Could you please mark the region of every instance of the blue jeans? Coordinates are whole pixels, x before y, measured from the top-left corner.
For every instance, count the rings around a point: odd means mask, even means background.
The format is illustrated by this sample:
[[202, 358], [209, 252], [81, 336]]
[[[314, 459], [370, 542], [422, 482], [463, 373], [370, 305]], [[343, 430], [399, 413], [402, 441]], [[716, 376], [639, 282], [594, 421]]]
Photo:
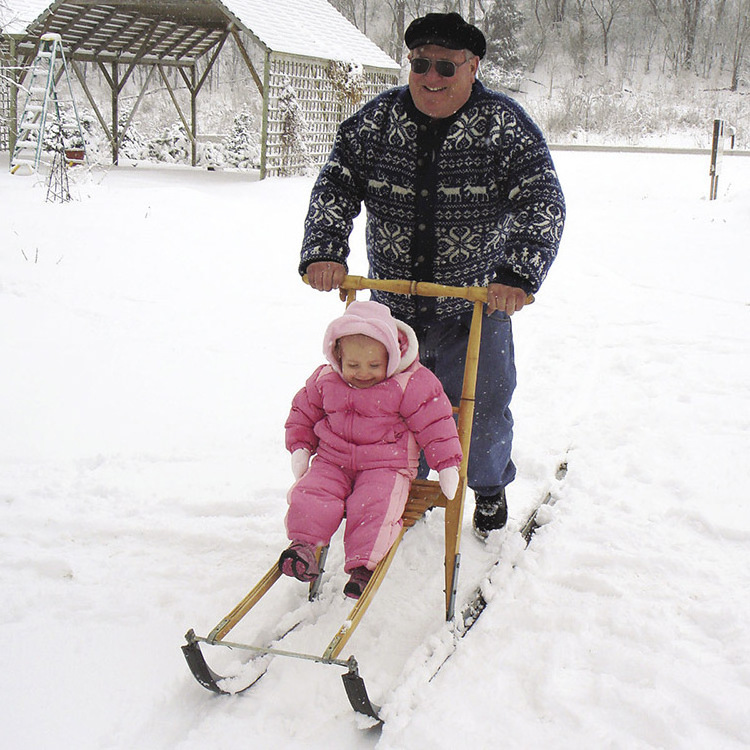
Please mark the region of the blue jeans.
[[[511, 320], [507, 314], [495, 311], [491, 316], [483, 315], [476, 393], [476, 400], [468, 469], [468, 486], [480, 495], [493, 495], [515, 479], [516, 469], [511, 459], [513, 420], [509, 406], [516, 383], [516, 375]], [[452, 404], [457, 407], [461, 397], [466, 352], [471, 318], [471, 313], [448, 321], [434, 321], [414, 327], [419, 340], [420, 361], [436, 374]], [[426, 464], [420, 467], [420, 477], [427, 476]]]

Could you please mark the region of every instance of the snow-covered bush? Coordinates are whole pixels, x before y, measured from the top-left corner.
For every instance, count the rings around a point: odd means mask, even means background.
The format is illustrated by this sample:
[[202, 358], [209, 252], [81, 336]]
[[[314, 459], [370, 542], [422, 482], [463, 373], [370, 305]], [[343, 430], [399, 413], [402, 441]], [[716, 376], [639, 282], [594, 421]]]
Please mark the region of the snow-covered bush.
[[59, 120], [52, 104], [50, 106], [46, 121], [46, 127], [44, 132], [43, 145], [45, 151], [52, 152], [58, 150], [61, 145], [63, 149], [79, 149], [84, 147], [84, 141], [76, 119], [74, 110], [61, 107]]
[[154, 161], [172, 163], [190, 163], [192, 150], [190, 141], [182, 123], [174, 123], [164, 131], [148, 141], [148, 157]]
[[362, 102], [366, 88], [366, 82], [362, 65], [356, 62], [335, 61], [331, 60], [326, 68], [326, 72], [338, 101], [345, 104], [358, 105]]
[[296, 92], [293, 86], [287, 82], [279, 96], [278, 105], [281, 121], [282, 164], [280, 170], [280, 175], [288, 175], [304, 173], [310, 168], [311, 159], [307, 143], [310, 135], [309, 126], [305, 118], [298, 100]]
[[246, 169], [257, 168], [260, 164], [260, 133], [253, 114], [248, 107], [244, 107], [235, 117], [229, 134], [222, 143], [225, 165]]
[[123, 132], [130, 116], [129, 111], [119, 116], [118, 123], [121, 140], [119, 150], [119, 154], [124, 157], [134, 161], [138, 161], [147, 159], [149, 155], [149, 144], [147, 139], [140, 131], [137, 123], [132, 121], [123, 135]]

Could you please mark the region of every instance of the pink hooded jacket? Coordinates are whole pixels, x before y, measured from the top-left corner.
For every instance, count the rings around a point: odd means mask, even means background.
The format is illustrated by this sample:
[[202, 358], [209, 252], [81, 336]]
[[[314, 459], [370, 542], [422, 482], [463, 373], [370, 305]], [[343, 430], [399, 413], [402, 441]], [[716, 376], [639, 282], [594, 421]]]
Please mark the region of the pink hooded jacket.
[[[375, 468], [416, 470], [422, 449], [431, 468], [437, 470], [460, 465], [462, 454], [451, 405], [437, 377], [418, 362], [418, 343], [414, 331], [407, 325], [393, 318], [388, 308], [374, 301], [353, 302], [341, 317], [332, 321], [325, 333], [323, 350], [329, 364], [319, 366], [296, 395], [286, 425], [286, 447], [291, 453], [302, 447], [335, 464], [354, 471]], [[341, 376], [341, 369], [334, 352], [335, 343], [340, 337], [357, 333], [364, 334], [383, 343], [388, 353], [387, 378], [379, 384], [363, 389], [352, 388]]]

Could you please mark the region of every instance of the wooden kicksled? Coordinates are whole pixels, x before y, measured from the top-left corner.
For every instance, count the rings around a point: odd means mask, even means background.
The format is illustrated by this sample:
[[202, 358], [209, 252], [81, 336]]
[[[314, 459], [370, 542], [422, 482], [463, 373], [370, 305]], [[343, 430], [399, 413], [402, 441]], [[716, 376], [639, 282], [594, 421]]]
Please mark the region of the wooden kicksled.
[[[445, 618], [450, 621], [454, 616], [456, 591], [460, 560], [460, 544], [470, 443], [474, 412], [476, 380], [483, 311], [487, 298], [487, 289], [482, 287], [450, 287], [432, 283], [395, 280], [378, 280], [357, 276], [347, 276], [342, 288], [347, 294], [347, 304], [355, 300], [357, 290], [376, 290], [409, 295], [462, 298], [473, 302], [473, 311], [464, 372], [462, 395], [457, 410], [457, 427], [463, 453], [458, 486], [454, 499], [447, 501], [436, 480], [414, 480], [404, 512], [402, 530], [386, 556], [378, 565], [361, 596], [322, 654], [307, 654], [227, 641], [226, 637], [282, 576], [276, 563], [247, 595], [204, 637], [196, 635], [192, 628], [186, 635], [187, 642], [182, 650], [193, 675], [202, 686], [216, 693], [236, 693], [249, 688], [258, 678], [241, 688], [225, 689], [222, 683], [225, 679], [209, 667], [200, 648], [200, 643], [250, 651], [256, 655], [265, 654], [303, 659], [346, 668], [342, 677], [348, 698], [354, 710], [380, 721], [377, 708], [370, 701], [355, 658], [341, 659], [340, 655], [366, 613], [387, 573], [405, 533], [431, 508], [443, 508], [445, 533]], [[310, 586], [309, 598], [314, 598], [322, 577], [327, 547], [320, 551], [321, 576]]]

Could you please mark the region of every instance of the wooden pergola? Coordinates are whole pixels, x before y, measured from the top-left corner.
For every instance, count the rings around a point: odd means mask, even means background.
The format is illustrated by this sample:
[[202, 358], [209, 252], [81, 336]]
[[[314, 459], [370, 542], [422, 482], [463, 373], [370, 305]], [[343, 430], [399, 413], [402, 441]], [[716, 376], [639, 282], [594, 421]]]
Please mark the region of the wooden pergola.
[[[66, 58], [110, 143], [113, 162], [117, 164], [120, 146], [152, 79], [158, 76], [167, 90], [192, 145], [192, 163], [197, 163], [198, 97], [225, 44], [234, 43], [263, 100], [261, 143], [261, 176], [279, 174], [284, 153], [282, 116], [279, 112], [279, 97], [285, 86], [294, 85], [304, 116], [310, 123], [307, 150], [308, 163], [321, 164], [331, 146], [337, 124], [367, 98], [397, 83], [400, 67], [324, 0], [225, 0], [58, 0], [42, 7], [32, 22], [5, 32], [10, 58], [22, 72], [35, 58], [41, 35], [52, 32], [61, 35]], [[120, 125], [120, 94], [138, 66], [149, 69], [124, 125]], [[82, 63], [94, 63], [110, 88], [108, 118], [105, 106], [99, 106], [83, 75]], [[339, 74], [345, 58], [361, 63], [363, 73], [353, 96], [351, 86], [342, 87]], [[17, 92], [25, 76], [19, 71], [10, 98], [10, 149], [12, 153], [17, 119]], [[180, 101], [166, 71], [176, 69], [189, 95], [189, 111]], [[36, 0], [15, 0], [29, 12]], [[252, 62], [261, 50], [262, 68]]]

